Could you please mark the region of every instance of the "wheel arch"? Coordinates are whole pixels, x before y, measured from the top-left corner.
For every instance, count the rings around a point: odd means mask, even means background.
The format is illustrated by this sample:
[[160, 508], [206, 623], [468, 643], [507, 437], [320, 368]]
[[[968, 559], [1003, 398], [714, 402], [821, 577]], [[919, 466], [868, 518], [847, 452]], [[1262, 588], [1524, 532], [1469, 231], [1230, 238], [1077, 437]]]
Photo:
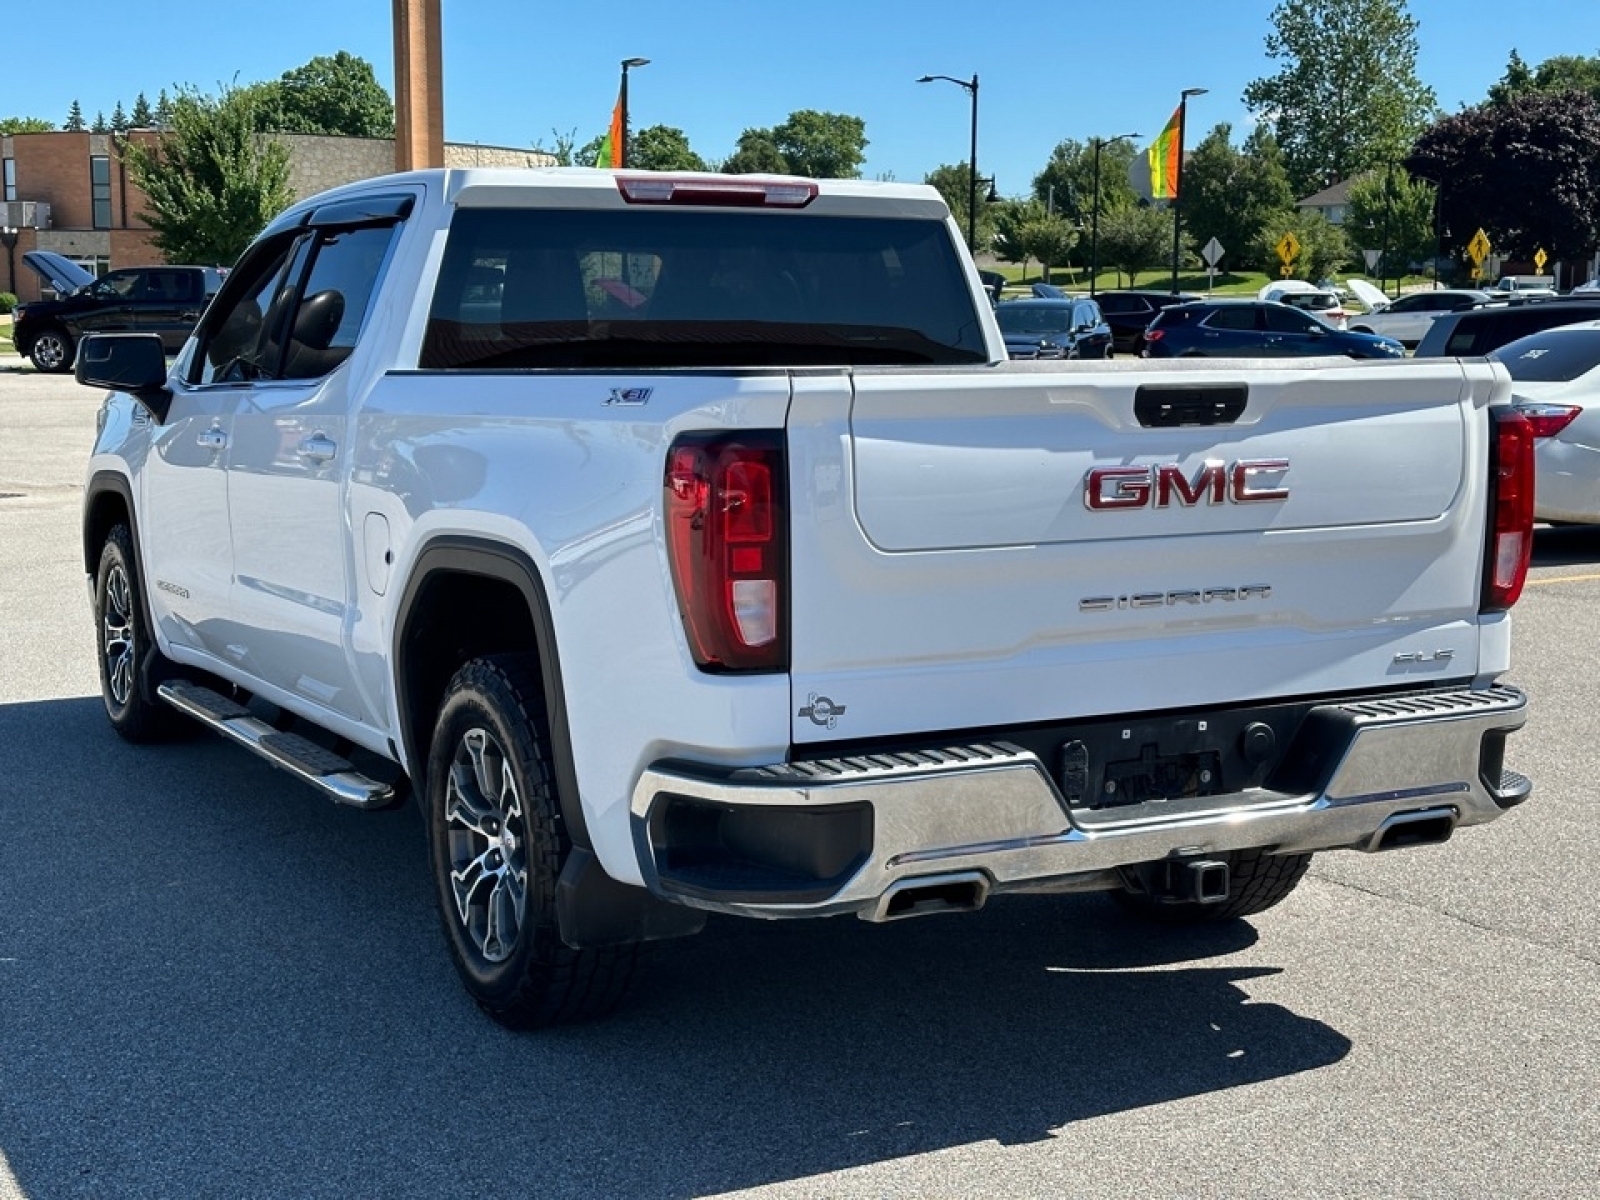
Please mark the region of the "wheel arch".
[[[536, 657], [548, 715], [552, 757], [563, 820], [574, 846], [587, 850], [591, 847], [578, 789], [552, 614], [545, 587], [535, 562], [520, 548], [494, 540], [446, 534], [424, 544], [401, 592], [394, 625], [392, 653], [400, 738], [407, 766], [414, 779], [425, 775], [434, 719], [449, 680], [465, 661], [488, 654], [531, 651]], [[440, 619], [450, 613], [471, 618], [446, 622]]]
[[94, 473], [86, 487], [82, 521], [82, 533], [85, 574], [93, 575], [98, 568], [99, 551], [111, 529], [120, 521], [128, 523], [137, 554], [141, 545], [137, 523], [132, 485], [126, 476], [114, 471], [104, 470]]

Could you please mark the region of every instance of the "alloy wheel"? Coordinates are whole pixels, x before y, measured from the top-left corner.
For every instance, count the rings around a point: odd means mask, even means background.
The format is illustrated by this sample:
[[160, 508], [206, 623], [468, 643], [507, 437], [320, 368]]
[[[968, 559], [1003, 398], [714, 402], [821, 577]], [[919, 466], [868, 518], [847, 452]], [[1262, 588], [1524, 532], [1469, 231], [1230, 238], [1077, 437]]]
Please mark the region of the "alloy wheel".
[[449, 769], [445, 802], [445, 820], [455, 913], [464, 931], [483, 958], [492, 963], [504, 962], [515, 950], [526, 913], [528, 878], [527, 822], [516, 781], [503, 747], [489, 731], [478, 726], [463, 733]]
[[119, 563], [110, 568], [106, 576], [102, 623], [102, 635], [107, 684], [112, 699], [119, 708], [128, 704], [132, 694], [135, 651], [133, 625], [132, 592], [128, 575], [124, 567]]

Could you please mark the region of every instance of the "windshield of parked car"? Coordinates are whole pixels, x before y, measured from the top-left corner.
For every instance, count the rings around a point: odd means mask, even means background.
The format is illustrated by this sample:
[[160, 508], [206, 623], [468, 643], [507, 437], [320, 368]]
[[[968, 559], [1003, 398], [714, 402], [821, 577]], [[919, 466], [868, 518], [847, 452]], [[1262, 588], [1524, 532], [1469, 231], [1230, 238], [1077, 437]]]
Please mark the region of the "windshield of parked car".
[[999, 305], [995, 312], [1002, 332], [1014, 334], [1049, 334], [1066, 332], [1070, 327], [1071, 305], [1033, 305], [1013, 303]]
[[458, 210], [451, 224], [420, 361], [423, 368], [645, 368], [789, 365], [913, 365], [985, 362], [988, 358], [974, 292], [942, 220], [847, 217], [704, 209], [468, 209]]
[[1507, 344], [1491, 352], [1488, 357], [1503, 363], [1514, 380], [1521, 382], [1566, 382], [1576, 379], [1600, 366], [1600, 328], [1566, 329], [1559, 328], [1530, 335]]

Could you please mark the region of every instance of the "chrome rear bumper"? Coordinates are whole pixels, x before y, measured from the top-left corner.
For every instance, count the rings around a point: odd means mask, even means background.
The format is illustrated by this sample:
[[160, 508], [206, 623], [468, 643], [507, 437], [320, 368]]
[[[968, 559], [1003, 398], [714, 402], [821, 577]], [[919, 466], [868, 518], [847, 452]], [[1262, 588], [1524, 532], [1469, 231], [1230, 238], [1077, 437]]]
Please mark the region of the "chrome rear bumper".
[[[643, 773], [630, 804], [641, 869], [652, 891], [699, 908], [772, 918], [879, 912], [886, 894], [907, 879], [978, 871], [994, 891], [1115, 886], [1114, 869], [1167, 858], [1261, 848], [1277, 853], [1386, 848], [1388, 829], [1421, 818], [1435, 834], [1491, 820], [1530, 794], [1528, 780], [1499, 768], [1499, 747], [1526, 719], [1526, 698], [1513, 687], [1499, 686], [1318, 705], [1307, 714], [1316, 736], [1297, 739], [1288, 752], [1311, 761], [1288, 764], [1307, 789], [1293, 794], [1265, 789], [1139, 805], [1127, 810], [1072, 810], [1039, 756], [1006, 741], [734, 769], [662, 763]], [[755, 857], [781, 860], [780, 876], [798, 882], [788, 891], [763, 884], [761, 867], [682, 868], [675, 829], [691, 828], [720, 845], [757, 846]], [[801, 845], [813, 832], [823, 845], [815, 854]], [[726, 832], [702, 832], [717, 820], [726, 822]]]

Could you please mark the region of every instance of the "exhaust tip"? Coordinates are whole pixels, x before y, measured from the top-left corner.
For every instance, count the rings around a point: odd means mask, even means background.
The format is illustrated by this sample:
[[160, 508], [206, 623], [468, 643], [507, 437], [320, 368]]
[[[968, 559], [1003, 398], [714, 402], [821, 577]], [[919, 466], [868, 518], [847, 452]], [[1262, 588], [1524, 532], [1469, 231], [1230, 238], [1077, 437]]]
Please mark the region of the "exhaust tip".
[[1421, 846], [1442, 844], [1451, 838], [1458, 819], [1457, 811], [1451, 807], [1399, 814], [1389, 817], [1377, 830], [1364, 848], [1370, 853]]
[[863, 919], [878, 923], [943, 912], [970, 912], [979, 910], [986, 901], [990, 888], [988, 875], [975, 871], [908, 879], [897, 882], [884, 892], [874, 907], [861, 913]]

